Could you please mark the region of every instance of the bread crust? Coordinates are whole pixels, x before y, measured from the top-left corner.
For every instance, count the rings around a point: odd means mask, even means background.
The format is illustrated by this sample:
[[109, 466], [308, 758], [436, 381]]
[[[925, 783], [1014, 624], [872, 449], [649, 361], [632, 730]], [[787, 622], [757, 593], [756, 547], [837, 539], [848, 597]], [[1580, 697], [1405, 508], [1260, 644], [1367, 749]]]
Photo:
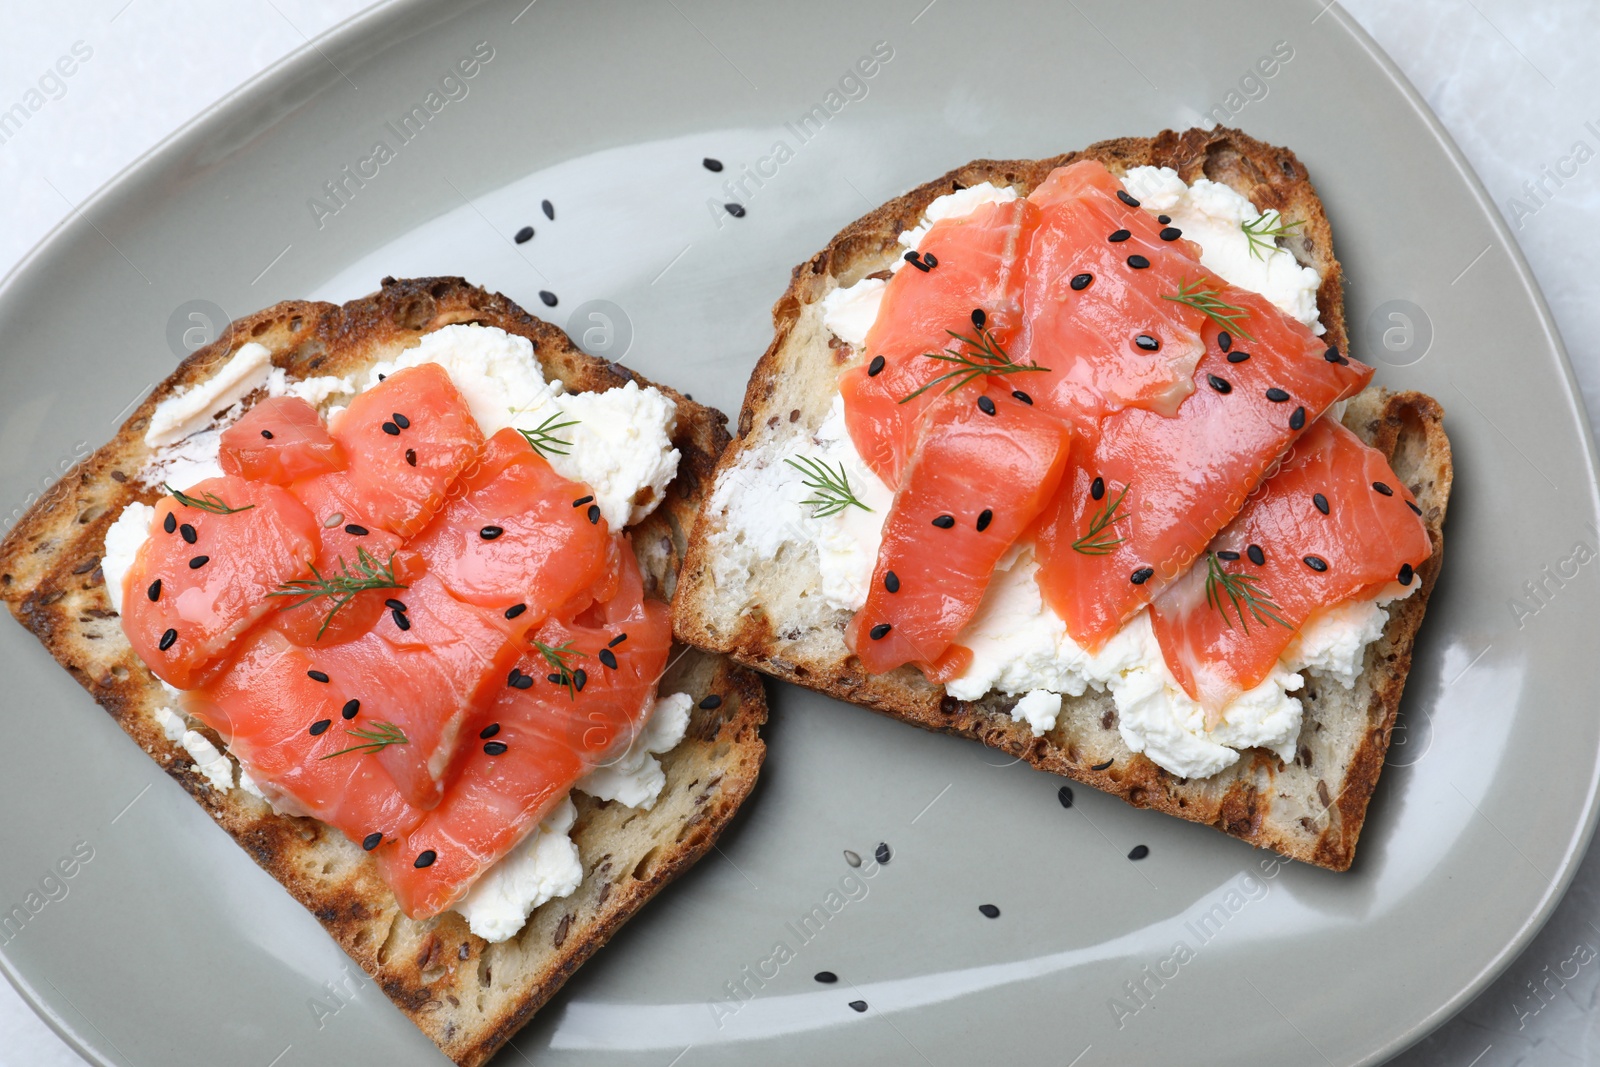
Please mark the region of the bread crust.
[[[156, 405], [177, 390], [208, 378], [246, 341], [262, 343], [291, 378], [356, 374], [416, 343], [423, 333], [454, 323], [482, 323], [530, 339], [547, 377], [561, 379], [574, 391], [604, 390], [642, 377], [580, 351], [561, 330], [536, 318], [502, 295], [486, 292], [458, 278], [384, 279], [379, 292], [347, 304], [288, 301], [233, 322], [216, 342], [193, 353], [143, 402], [109, 443], [85, 458], [0, 541], [0, 593], [14, 613], [138, 744], [316, 918], [374, 981], [457, 1064], [474, 1067], [492, 1056], [630, 916], [707, 851], [753, 788], [766, 749], [758, 733], [768, 714], [761, 678], [719, 656], [676, 648], [660, 691], [690, 693], [697, 701], [684, 742], [660, 758], [668, 783], [649, 813], [574, 793], [579, 815], [571, 835], [579, 850], [585, 877], [575, 894], [538, 907], [519, 936], [496, 945], [484, 942], [453, 911], [420, 922], [403, 917], [371, 858], [343, 835], [314, 820], [275, 815], [264, 803], [237, 789], [222, 794], [197, 772], [187, 752], [168, 741], [153, 715], [168, 700], [156, 679], [130, 649], [107, 597], [99, 561], [106, 530], [125, 505], [157, 496], [137, 483], [150, 452], [142, 438]], [[658, 385], [677, 408], [678, 473], [657, 511], [630, 529], [649, 595], [670, 600], [702, 491], [728, 438], [725, 415]], [[712, 694], [723, 698], [715, 708], [698, 704]]]
[[[1104, 693], [1065, 699], [1057, 727], [1039, 739], [1009, 714], [1015, 699], [990, 695], [979, 701], [957, 701], [910, 666], [878, 677], [867, 673], [843, 643], [843, 612], [830, 632], [798, 631], [792, 619], [769, 616], [759, 603], [732, 610], [721, 598], [710, 539], [720, 525], [709, 494], [693, 534], [673, 609], [679, 638], [781, 678], [930, 730], [970, 737], [1051, 771], [1117, 795], [1130, 803], [1205, 824], [1261, 847], [1333, 870], [1348, 870], [1383, 762], [1409, 667], [1412, 645], [1443, 558], [1442, 530], [1453, 470], [1438, 402], [1420, 394], [1370, 390], [1350, 403], [1345, 423], [1386, 455], [1418, 499], [1433, 547], [1417, 592], [1393, 608], [1382, 638], [1368, 647], [1363, 674], [1351, 692], [1308, 671], [1304, 721], [1296, 757], [1286, 763], [1267, 750], [1249, 749], [1234, 766], [1205, 779], [1181, 779], [1128, 749], [1117, 732], [1115, 703]], [[1116, 174], [1141, 165], [1170, 166], [1188, 183], [1204, 177], [1227, 184], [1263, 210], [1273, 208], [1298, 225], [1284, 246], [1322, 276], [1317, 300], [1329, 344], [1349, 351], [1341, 269], [1334, 255], [1329, 221], [1304, 168], [1293, 153], [1223, 127], [1100, 142], [1083, 150], [1043, 160], [976, 160], [885, 204], [844, 228], [825, 249], [794, 269], [790, 285], [774, 306], [775, 337], [750, 379], [739, 421], [739, 437], [718, 462], [717, 477], [735, 468], [743, 454], [799, 427], [814, 431], [827, 407], [806, 397], [859, 358], [847, 348], [829, 347], [830, 359], [820, 358], [811, 309], [830, 291], [886, 267], [900, 251], [897, 240], [937, 197], [983, 181], [1012, 186], [1024, 195], [1056, 168], [1083, 159], [1098, 159]]]

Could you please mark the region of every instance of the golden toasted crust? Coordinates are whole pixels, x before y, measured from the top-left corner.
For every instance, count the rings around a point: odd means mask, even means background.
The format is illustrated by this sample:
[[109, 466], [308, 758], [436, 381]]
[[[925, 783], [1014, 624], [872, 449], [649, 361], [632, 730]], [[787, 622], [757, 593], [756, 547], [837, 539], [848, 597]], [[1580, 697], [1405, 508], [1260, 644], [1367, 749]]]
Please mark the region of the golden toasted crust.
[[[1347, 424], [1390, 456], [1397, 473], [1416, 492], [1434, 547], [1418, 591], [1394, 609], [1382, 638], [1369, 647], [1364, 672], [1352, 691], [1309, 671], [1302, 703], [1306, 710], [1296, 758], [1286, 763], [1266, 750], [1249, 749], [1235, 765], [1206, 779], [1180, 779], [1126, 748], [1117, 729], [1115, 703], [1104, 693], [1066, 699], [1055, 729], [1040, 738], [1010, 716], [1011, 698], [958, 701], [909, 666], [881, 676], [868, 674], [843, 643], [844, 612], [821, 620], [792, 618], [794, 600], [770, 611], [757, 581], [752, 599], [739, 600], [719, 570], [714, 538], [722, 524], [709, 493], [693, 535], [673, 609], [678, 638], [790, 681], [933, 730], [967, 736], [1132, 802], [1210, 825], [1257, 845], [1334, 870], [1347, 870], [1383, 760], [1409, 663], [1410, 649], [1442, 559], [1442, 527], [1451, 479], [1450, 453], [1438, 403], [1417, 393], [1394, 396], [1372, 389], [1348, 408]], [[1118, 174], [1141, 164], [1171, 167], [1188, 183], [1202, 176], [1230, 185], [1262, 209], [1275, 208], [1297, 226], [1285, 247], [1322, 276], [1317, 300], [1329, 344], [1348, 351], [1341, 271], [1333, 252], [1328, 220], [1303, 167], [1289, 150], [1263, 144], [1235, 130], [1220, 128], [1102, 142], [1082, 151], [1037, 161], [975, 161], [887, 203], [846, 227], [822, 251], [794, 270], [790, 286], [774, 307], [775, 336], [749, 382], [736, 440], [719, 461], [718, 478], [733, 470], [745, 456], [817, 427], [827, 412], [837, 375], [859, 357], [826, 337], [816, 307], [827, 293], [886, 267], [900, 251], [897, 239], [936, 197], [982, 181], [1011, 186], [1024, 195], [1056, 168], [1084, 158], [1098, 159]]]
[[[82, 461], [0, 541], [0, 598], [136, 741], [317, 918], [395, 1003], [457, 1063], [470, 1067], [484, 1062], [648, 899], [706, 852], [753, 787], [765, 750], [758, 734], [767, 710], [760, 678], [712, 654], [677, 648], [660, 690], [723, 698], [716, 707], [695, 707], [684, 743], [660, 758], [668, 784], [648, 813], [575, 794], [579, 814], [573, 832], [585, 877], [575, 894], [539, 907], [517, 938], [494, 945], [472, 935], [454, 911], [423, 922], [406, 919], [361, 848], [315, 820], [281, 816], [239, 789], [221, 793], [196, 771], [186, 751], [168, 741], [153, 715], [167, 700], [155, 678], [129, 648], [105, 592], [99, 561], [106, 530], [128, 502], [155, 499], [136, 477], [151, 455], [142, 438], [155, 406], [174, 391], [207, 378], [247, 341], [261, 342], [290, 377], [360, 374], [443, 325], [472, 322], [498, 327], [531, 340], [546, 374], [576, 391], [604, 390], [638, 376], [582, 352], [561, 332], [506, 299], [453, 278], [385, 280], [379, 293], [341, 306], [290, 300], [233, 323], [216, 342], [194, 353], [145, 400], [112, 441]], [[727, 440], [724, 415], [659, 386], [677, 407], [678, 474], [657, 511], [630, 531], [650, 595], [670, 600], [700, 495]]]

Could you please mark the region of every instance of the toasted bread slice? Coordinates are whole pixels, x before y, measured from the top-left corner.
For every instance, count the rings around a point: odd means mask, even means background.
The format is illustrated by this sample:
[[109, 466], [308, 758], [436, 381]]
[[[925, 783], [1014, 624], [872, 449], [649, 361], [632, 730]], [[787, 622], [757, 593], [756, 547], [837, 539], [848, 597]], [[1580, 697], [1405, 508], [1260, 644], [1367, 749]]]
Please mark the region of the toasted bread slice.
[[[194, 353], [148, 397], [112, 440], [63, 477], [58, 489], [31, 509], [0, 545], [0, 592], [13, 612], [134, 739], [322, 924], [407, 1015], [457, 1063], [470, 1067], [484, 1062], [542, 1006], [575, 970], [662, 887], [705, 854], [753, 787], [765, 750], [758, 731], [767, 715], [760, 677], [713, 654], [676, 649], [660, 691], [690, 693], [697, 701], [684, 742], [662, 757], [666, 788], [649, 812], [574, 794], [579, 816], [571, 835], [579, 850], [585, 877], [576, 893], [538, 907], [519, 936], [493, 945], [473, 935], [454, 911], [421, 922], [405, 918], [362, 848], [314, 820], [281, 816], [241, 789], [219, 792], [199, 773], [188, 753], [168, 741], [153, 714], [169, 698], [129, 647], [107, 596], [99, 564], [106, 529], [127, 503], [155, 496], [137, 483], [149, 454], [142, 437], [156, 404], [179, 388], [208, 378], [247, 340], [263, 343], [290, 378], [356, 374], [416, 343], [421, 334], [455, 322], [496, 326], [532, 340], [546, 375], [577, 391], [603, 390], [636, 378], [630, 371], [580, 352], [562, 331], [534, 317], [508, 299], [452, 278], [385, 280], [380, 293], [343, 305], [289, 301], [233, 323], [216, 342]], [[678, 474], [657, 511], [630, 530], [649, 594], [670, 600], [702, 490], [727, 439], [724, 415], [660, 386], [677, 407]]]
[[[816, 551], [806, 544], [756, 574], [714, 552], [708, 543], [724, 525], [724, 515], [707, 503], [693, 534], [673, 607], [677, 637], [782, 678], [932, 730], [967, 736], [1127, 800], [1218, 829], [1293, 858], [1341, 871], [1348, 868], [1384, 758], [1408, 669], [1412, 645], [1442, 560], [1442, 529], [1453, 469], [1439, 405], [1427, 396], [1370, 390], [1349, 404], [1345, 424], [1385, 453], [1422, 508], [1433, 546], [1418, 592], [1392, 608], [1384, 636], [1367, 649], [1363, 672], [1353, 690], [1308, 671], [1297, 758], [1286, 764], [1268, 750], [1250, 749], [1233, 766], [1206, 779], [1181, 779], [1126, 748], [1117, 729], [1114, 701], [1103, 692], [1065, 699], [1056, 727], [1040, 739], [1008, 713], [1016, 699], [991, 694], [976, 702], [957, 701], [910, 666], [879, 676], [868, 674], [843, 642], [850, 613], [833, 609], [814, 593], [820, 580]], [[1027, 193], [1055, 168], [1086, 158], [1098, 159], [1116, 174], [1141, 165], [1171, 166], [1187, 183], [1203, 176], [1229, 185], [1263, 210], [1276, 209], [1297, 226], [1285, 243], [1298, 260], [1321, 273], [1318, 303], [1329, 343], [1349, 352], [1339, 264], [1333, 256], [1328, 220], [1302, 166], [1292, 153], [1222, 128], [1100, 142], [1081, 152], [1035, 161], [975, 161], [907, 193], [845, 227], [822, 251], [794, 270], [791, 285], [774, 307], [775, 337], [751, 378], [739, 422], [739, 437], [717, 465], [720, 478], [748, 456], [780, 457], [817, 430], [837, 393], [836, 377], [858, 358], [823, 326], [822, 301], [828, 292], [885, 269], [903, 250], [896, 242], [936, 197], [986, 180]]]

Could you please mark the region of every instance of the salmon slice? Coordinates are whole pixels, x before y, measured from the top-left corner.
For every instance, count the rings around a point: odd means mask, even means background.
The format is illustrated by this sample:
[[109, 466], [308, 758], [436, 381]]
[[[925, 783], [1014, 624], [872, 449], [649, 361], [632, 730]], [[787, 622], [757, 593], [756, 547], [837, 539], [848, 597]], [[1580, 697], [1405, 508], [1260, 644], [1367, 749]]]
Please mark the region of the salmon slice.
[[375, 755], [408, 803], [425, 810], [437, 806], [444, 791], [446, 774], [464, 721], [491, 701], [520, 653], [527, 624], [524, 619], [506, 619], [502, 612], [464, 603], [451, 596], [436, 576], [426, 574], [390, 594], [396, 606], [366, 635], [331, 647], [306, 650], [314, 667], [361, 704], [371, 719], [391, 723], [406, 741], [385, 746]]
[[[895, 488], [912, 447], [921, 415], [945, 387], [935, 387], [910, 400], [904, 399], [955, 367], [925, 354], [973, 349], [951, 333], [975, 338], [972, 314], [979, 310], [1001, 352], [1020, 324], [1022, 287], [1021, 263], [1040, 212], [1025, 199], [1010, 202], [983, 204], [969, 216], [940, 220], [931, 227], [920, 244], [919, 261], [930, 270], [908, 265], [896, 273], [885, 287], [880, 310], [865, 342], [866, 365], [855, 367], [840, 377], [847, 427], [858, 452], [889, 487]], [[1020, 379], [1044, 376], [1031, 373], [1014, 376]]]
[[446, 507], [410, 545], [449, 591], [463, 601], [503, 611], [519, 604], [530, 613], [525, 623], [536, 624], [576, 596], [584, 602], [609, 598], [615, 590], [617, 546], [589, 488], [558, 475], [515, 429], [507, 428], [490, 437], [481, 460], [465, 469]]
[[554, 656], [554, 662], [536, 647], [517, 662], [517, 672], [501, 678], [499, 695], [490, 708], [472, 720], [456, 777], [441, 804], [391, 846], [378, 850], [383, 872], [407, 915], [417, 919], [435, 914], [461, 899], [478, 876], [513, 849], [589, 770], [622, 753], [644, 725], [671, 646], [670, 615], [665, 603], [643, 598], [642, 581], [633, 552], [623, 542], [619, 554], [620, 583], [614, 596], [570, 619], [549, 619], [533, 637]]
[[[343, 679], [315, 680], [314, 652], [293, 644], [273, 627], [259, 627], [246, 637], [229, 667], [204, 688], [184, 694], [186, 711], [218, 732], [252, 778], [277, 808], [318, 818], [357, 842], [370, 841], [373, 833], [392, 839], [422, 819], [423, 812], [404, 801], [390, 776], [371, 752], [369, 740], [350, 731], [388, 736], [377, 720], [383, 717], [378, 701], [357, 699]], [[367, 749], [343, 751], [367, 744]]]
[[331, 436], [315, 408], [303, 399], [295, 397], [269, 397], [258, 402], [220, 435], [219, 464], [225, 473], [286, 486], [299, 479], [341, 469], [345, 466], [344, 450]]
[[1056, 490], [1066, 466], [1072, 432], [1068, 424], [1007, 392], [1002, 384], [989, 379], [987, 392], [968, 385], [928, 408], [921, 437], [888, 513], [867, 602], [849, 624], [845, 640], [869, 671], [880, 674], [908, 663], [924, 664], [931, 675], [952, 675], [962, 669], [960, 660], [938, 664], [977, 609], [999, 558], [1042, 511]]
[[1263, 681], [1312, 613], [1352, 599], [1365, 599], [1387, 589], [1401, 594], [1416, 581], [1415, 572], [1432, 554], [1427, 530], [1410, 492], [1397, 477], [1383, 455], [1332, 419], [1321, 419], [1297, 441], [1277, 471], [1211, 543], [1207, 557], [1153, 601], [1152, 624], [1168, 666], [1185, 691], [1208, 709], [1208, 725], [1214, 725], [1228, 700]]
[[445, 370], [437, 364], [427, 363], [399, 370], [373, 388], [355, 397], [330, 428], [333, 439], [343, 448], [349, 461], [346, 471], [323, 476], [341, 484], [340, 493], [368, 523], [406, 538], [417, 534], [447, 501], [447, 491], [458, 474], [479, 455], [484, 438], [466, 403]]
[[151, 534], [140, 547], [125, 579], [121, 625], [133, 649], [158, 677], [178, 688], [191, 688], [222, 659], [235, 640], [276, 605], [271, 595], [284, 582], [299, 575], [316, 554], [317, 531], [310, 513], [288, 491], [270, 484], [225, 476], [201, 481], [186, 492], [187, 504], [170, 495], [156, 504]]
[[1248, 496], [1293, 441], [1333, 403], [1358, 393], [1372, 377], [1372, 369], [1328, 348], [1305, 327], [1256, 295], [1207, 277], [1222, 302], [1241, 311], [1230, 332], [1209, 319], [1202, 332], [1206, 348], [1194, 375], [1199, 386], [1170, 418], [1144, 408], [1125, 408], [1084, 429], [1073, 469], [1040, 521], [1037, 539], [1041, 593], [1079, 645], [1095, 651], [1165, 586], [1187, 570], [1212, 538], [1242, 509]]
[[1042, 380], [1026, 387], [1041, 405], [1071, 419], [1092, 417], [1135, 405], [1171, 416], [1194, 388], [1194, 369], [1203, 351], [1203, 313], [1186, 304], [1162, 298], [1202, 275], [1198, 247], [1141, 209], [1100, 161], [1086, 160], [1053, 171], [1028, 197], [1041, 211], [1026, 257], [1022, 323], [1016, 346], [1018, 357], [1053, 368]]

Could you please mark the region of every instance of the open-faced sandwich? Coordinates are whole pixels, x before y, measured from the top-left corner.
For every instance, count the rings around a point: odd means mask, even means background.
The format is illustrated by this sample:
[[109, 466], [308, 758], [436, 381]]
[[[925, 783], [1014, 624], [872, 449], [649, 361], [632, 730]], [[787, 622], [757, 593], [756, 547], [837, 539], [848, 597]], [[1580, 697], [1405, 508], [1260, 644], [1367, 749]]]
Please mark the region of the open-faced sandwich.
[[483, 1062], [649, 897], [706, 851], [752, 788], [764, 751], [757, 732], [767, 713], [759, 678], [720, 657], [673, 646], [668, 607], [699, 495], [727, 438], [721, 414], [576, 349], [564, 334], [505, 299], [452, 278], [385, 281], [378, 294], [343, 305], [289, 301], [236, 322], [159, 386], [122, 428], [22, 519], [0, 547], [0, 589], [14, 612], [135, 739], [318, 919], [414, 1022], [461, 1065]]
[[934, 730], [963, 734], [1112, 793], [1331, 869], [1347, 869], [1381, 768], [1422, 615], [1439, 567], [1451, 467], [1440, 407], [1429, 397], [1368, 387], [1374, 371], [1352, 357], [1327, 218], [1294, 154], [1221, 128], [1111, 141], [1050, 160], [973, 162], [868, 213], [801, 267], [775, 308], [776, 335], [749, 383], [736, 441], [722, 457], [693, 535], [673, 608], [679, 637], [777, 676]]

